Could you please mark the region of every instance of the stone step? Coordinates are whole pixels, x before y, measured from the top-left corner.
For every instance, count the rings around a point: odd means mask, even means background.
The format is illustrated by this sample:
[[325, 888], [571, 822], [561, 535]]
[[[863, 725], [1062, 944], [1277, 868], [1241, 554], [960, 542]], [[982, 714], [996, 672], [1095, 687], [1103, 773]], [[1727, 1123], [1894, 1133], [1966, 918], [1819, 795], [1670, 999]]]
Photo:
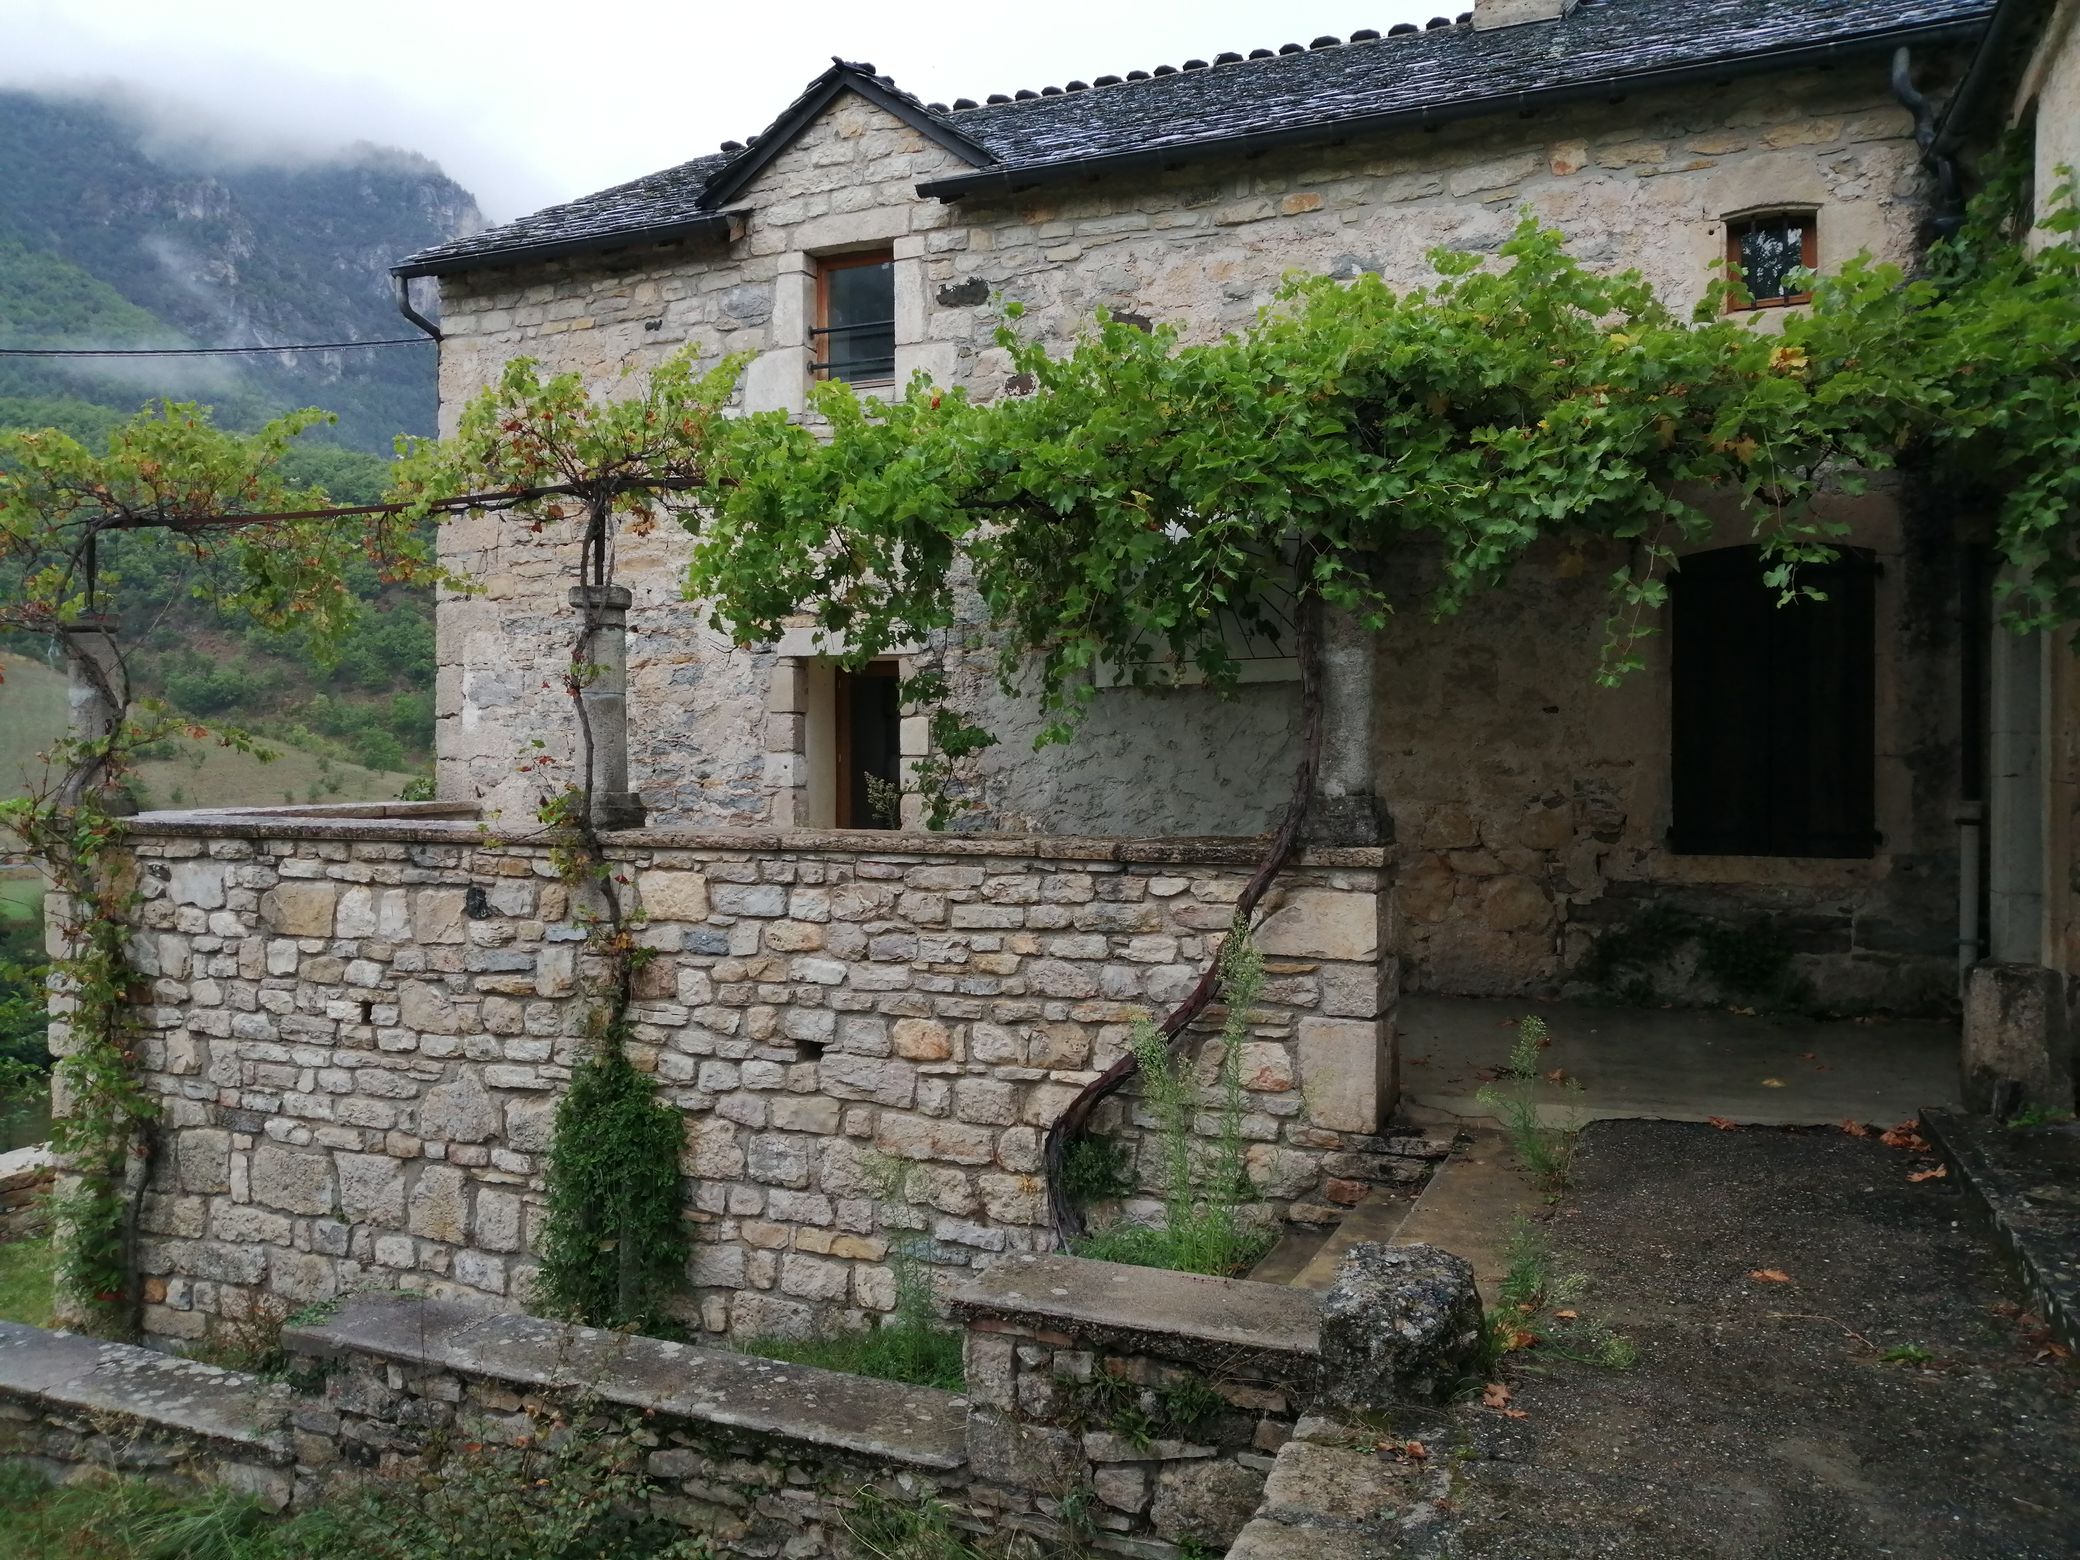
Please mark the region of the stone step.
[[1274, 1246], [1246, 1275], [1251, 1281], [1282, 1285], [1291, 1284], [1335, 1231], [1333, 1226], [1288, 1225]]
[[1327, 1290], [1346, 1250], [1360, 1242], [1433, 1245], [1471, 1261], [1482, 1296], [1492, 1299], [1504, 1270], [1509, 1235], [1517, 1216], [1535, 1211], [1539, 1200], [1529, 1180], [1513, 1166], [1506, 1140], [1498, 1132], [1474, 1131], [1464, 1134], [1451, 1156], [1440, 1164], [1414, 1203], [1375, 1192], [1358, 1205], [1287, 1281], [1302, 1289]]

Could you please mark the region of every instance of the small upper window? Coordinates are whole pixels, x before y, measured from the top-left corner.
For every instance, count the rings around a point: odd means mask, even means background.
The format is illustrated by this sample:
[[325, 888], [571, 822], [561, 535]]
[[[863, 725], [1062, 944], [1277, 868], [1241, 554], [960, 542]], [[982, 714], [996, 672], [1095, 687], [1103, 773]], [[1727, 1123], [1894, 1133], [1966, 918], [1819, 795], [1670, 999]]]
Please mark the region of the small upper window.
[[1799, 272], [1810, 272], [1818, 267], [1816, 215], [1810, 211], [1770, 213], [1727, 222], [1727, 260], [1730, 277], [1740, 282], [1747, 301], [1732, 300], [1732, 308], [1778, 307], [1808, 302], [1812, 296]]
[[887, 251], [827, 257], [818, 262], [817, 319], [811, 334], [812, 371], [817, 378], [862, 383], [890, 382], [895, 375], [893, 256]]

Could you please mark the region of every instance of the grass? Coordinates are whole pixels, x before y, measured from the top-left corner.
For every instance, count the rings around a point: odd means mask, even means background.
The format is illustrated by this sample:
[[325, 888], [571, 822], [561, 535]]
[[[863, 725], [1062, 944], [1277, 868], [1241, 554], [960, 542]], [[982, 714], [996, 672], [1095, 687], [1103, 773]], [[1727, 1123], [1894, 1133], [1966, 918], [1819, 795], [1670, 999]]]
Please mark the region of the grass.
[[[146, 804], [156, 808], [187, 806], [221, 807], [391, 800], [412, 776], [363, 768], [268, 740], [263, 745], [280, 756], [270, 762], [209, 744], [182, 743], [179, 756], [146, 762], [138, 769]], [[33, 659], [0, 652], [0, 709], [0, 796], [18, 796], [44, 783], [44, 766], [39, 756], [66, 725], [64, 675]], [[15, 893], [10, 884], [0, 882], [0, 896]]]
[[897, 1382], [958, 1391], [964, 1387], [961, 1335], [940, 1326], [895, 1320], [857, 1332], [831, 1332], [800, 1339], [760, 1336], [735, 1345], [742, 1352], [777, 1360]]
[[472, 1443], [446, 1448], [435, 1442], [422, 1474], [370, 1480], [294, 1517], [271, 1517], [256, 1502], [228, 1491], [168, 1488], [139, 1479], [92, 1475], [56, 1488], [22, 1465], [0, 1463], [0, 1551], [11, 1560], [434, 1560], [707, 1560], [712, 1552], [700, 1536], [642, 1514], [637, 1503], [655, 1488], [640, 1470], [645, 1448], [635, 1436], [569, 1428], [513, 1448]]
[[55, 1246], [48, 1238], [33, 1238], [0, 1245], [0, 1319], [44, 1328], [52, 1325], [55, 1263]]

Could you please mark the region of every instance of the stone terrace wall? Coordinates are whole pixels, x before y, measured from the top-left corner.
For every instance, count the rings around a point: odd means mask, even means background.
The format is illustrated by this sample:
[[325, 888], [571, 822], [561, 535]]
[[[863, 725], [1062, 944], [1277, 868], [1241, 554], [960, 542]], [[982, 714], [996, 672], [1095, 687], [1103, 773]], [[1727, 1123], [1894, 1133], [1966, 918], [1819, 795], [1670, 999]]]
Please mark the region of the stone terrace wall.
[[[1129, 1019], [1180, 996], [1195, 978], [1245, 879], [1254, 844], [649, 832], [620, 835], [617, 848], [659, 957], [642, 969], [633, 1051], [687, 1118], [684, 1169], [696, 1238], [688, 1316], [710, 1332], [789, 1331], [891, 1308], [890, 1240], [918, 1233], [941, 1271], [1051, 1245], [1039, 1162], [1044, 1125], [1126, 1043]], [[175, 1341], [356, 1288], [401, 1287], [526, 1304], [553, 1111], [580, 1045], [584, 931], [540, 844], [498, 844], [460, 821], [334, 819], [287, 810], [275, 815], [159, 814], [132, 822], [142, 904], [137, 954], [153, 985], [145, 1068], [164, 1109], [164, 1147], [144, 1216], [148, 1331]], [[1272, 976], [1243, 1055], [1250, 1171], [1278, 1212], [1325, 1223], [1374, 1184], [1421, 1179], [1430, 1144], [1376, 1135], [1392, 1088], [1382, 853], [1329, 852], [1294, 871], [1260, 935]], [[914, 1163], [909, 1204], [879, 1206], [869, 1177], [877, 1155]]]

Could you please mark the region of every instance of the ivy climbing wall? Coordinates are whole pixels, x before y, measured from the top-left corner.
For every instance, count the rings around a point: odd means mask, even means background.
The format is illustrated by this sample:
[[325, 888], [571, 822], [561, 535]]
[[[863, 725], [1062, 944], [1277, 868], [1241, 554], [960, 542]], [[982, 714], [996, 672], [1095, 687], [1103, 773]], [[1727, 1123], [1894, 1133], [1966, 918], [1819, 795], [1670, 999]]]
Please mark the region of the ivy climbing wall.
[[[1163, 1008], [1194, 982], [1256, 856], [1254, 844], [650, 831], [616, 836], [612, 855], [644, 918], [630, 1053], [685, 1119], [685, 1203], [695, 1242], [681, 1310], [707, 1332], [785, 1333], [894, 1306], [891, 1241], [915, 1239], [939, 1276], [1051, 1244], [1040, 1165], [1042, 1131], [1082, 1083], [1121, 1051], [1133, 1015]], [[163, 1142], [144, 1216], [147, 1332], [179, 1341], [350, 1290], [397, 1287], [526, 1304], [554, 1110], [579, 1050], [588, 966], [581, 910], [539, 844], [500, 843], [469, 822], [410, 816], [360, 820], [282, 815], [158, 814], [134, 823], [148, 1084], [163, 1106]], [[1418, 1183], [1436, 1147], [1421, 1138], [1378, 1136], [1391, 1088], [1392, 960], [1384, 957], [1381, 851], [1329, 851], [1291, 873], [1259, 936], [1270, 976], [1241, 1055], [1250, 1174], [1278, 1216], [1327, 1223], [1374, 1186]], [[1154, 1175], [1125, 1099], [1108, 1123]], [[898, 1202], [877, 1190], [889, 1161], [913, 1167]]]

